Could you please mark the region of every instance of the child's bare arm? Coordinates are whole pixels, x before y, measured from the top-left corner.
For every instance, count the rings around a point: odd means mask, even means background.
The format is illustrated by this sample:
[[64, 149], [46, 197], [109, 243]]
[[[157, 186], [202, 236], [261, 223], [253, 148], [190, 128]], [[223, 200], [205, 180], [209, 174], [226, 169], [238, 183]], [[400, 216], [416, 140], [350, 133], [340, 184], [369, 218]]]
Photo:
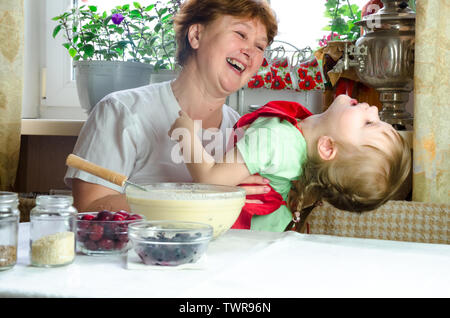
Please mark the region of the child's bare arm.
[[251, 175], [239, 152], [236, 148], [233, 149], [225, 155], [221, 163], [217, 163], [212, 156], [208, 154], [204, 148], [200, 139], [197, 134], [197, 130], [199, 129], [188, 115], [181, 111], [180, 116], [174, 123], [169, 131], [169, 135], [173, 140], [173, 134], [176, 129], [183, 129], [175, 134], [183, 137], [179, 142], [185, 163], [194, 181], [194, 182], [218, 184], [231, 185], [238, 185], [245, 179]]
[[[218, 163], [214, 162], [214, 159], [211, 157], [212, 162], [204, 160], [199, 163], [187, 163], [186, 165], [195, 182], [216, 184], [231, 185], [233, 186], [242, 183], [250, 174], [246, 165], [242, 160], [242, 158], [238, 161]], [[239, 151], [236, 150], [237, 153], [235, 157], [239, 158], [240, 156]], [[210, 155], [203, 149], [205, 157]]]

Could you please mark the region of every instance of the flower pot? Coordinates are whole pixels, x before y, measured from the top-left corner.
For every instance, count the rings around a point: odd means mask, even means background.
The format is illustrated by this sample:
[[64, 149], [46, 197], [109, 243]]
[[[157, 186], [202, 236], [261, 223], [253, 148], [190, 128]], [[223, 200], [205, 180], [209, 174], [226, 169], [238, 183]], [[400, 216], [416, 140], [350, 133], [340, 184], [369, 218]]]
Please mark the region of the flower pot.
[[109, 61], [74, 61], [75, 75], [77, 90], [81, 106], [88, 114], [92, 111], [93, 107], [104, 97], [110, 93], [121, 90], [130, 89], [150, 84], [150, 77], [153, 70], [153, 66], [139, 62]]

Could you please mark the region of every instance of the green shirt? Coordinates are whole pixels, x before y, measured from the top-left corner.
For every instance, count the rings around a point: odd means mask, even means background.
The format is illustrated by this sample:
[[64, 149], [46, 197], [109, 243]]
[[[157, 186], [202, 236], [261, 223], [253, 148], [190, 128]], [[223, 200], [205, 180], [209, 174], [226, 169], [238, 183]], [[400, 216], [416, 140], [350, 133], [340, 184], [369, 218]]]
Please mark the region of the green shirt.
[[[291, 186], [291, 181], [298, 179], [302, 172], [302, 167], [307, 158], [307, 148], [306, 141], [300, 131], [293, 125], [289, 122], [276, 117], [258, 117], [247, 129], [243, 137], [238, 141], [236, 145], [241, 154], [248, 169], [251, 174], [259, 173], [263, 177], [268, 179], [272, 188], [280, 194], [286, 202]], [[292, 219], [292, 214], [286, 206], [282, 205], [281, 207], [272, 213], [265, 215], [253, 215], [251, 223], [251, 229], [255, 230], [279, 232], [284, 231], [286, 227]]]

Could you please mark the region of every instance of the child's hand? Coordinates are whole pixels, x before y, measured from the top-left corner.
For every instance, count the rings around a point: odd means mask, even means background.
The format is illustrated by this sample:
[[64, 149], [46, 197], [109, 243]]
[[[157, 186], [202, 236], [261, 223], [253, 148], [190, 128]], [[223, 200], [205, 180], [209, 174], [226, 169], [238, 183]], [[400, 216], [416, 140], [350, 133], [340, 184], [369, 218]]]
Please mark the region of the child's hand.
[[196, 134], [199, 129], [201, 128], [200, 125], [196, 125], [195, 123], [184, 111], [180, 111], [179, 113], [180, 117], [178, 117], [172, 125], [168, 133], [168, 134], [171, 138], [175, 129], [179, 128], [183, 128], [188, 130], [190, 134]]

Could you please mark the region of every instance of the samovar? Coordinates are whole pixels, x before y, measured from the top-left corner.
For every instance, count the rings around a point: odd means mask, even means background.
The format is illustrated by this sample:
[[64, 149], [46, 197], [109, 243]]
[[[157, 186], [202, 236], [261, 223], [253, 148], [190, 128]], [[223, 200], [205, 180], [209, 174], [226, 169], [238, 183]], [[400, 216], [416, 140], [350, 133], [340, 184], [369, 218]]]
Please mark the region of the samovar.
[[346, 43], [343, 58], [334, 68], [339, 70], [355, 67], [356, 74], [362, 83], [374, 88], [379, 92], [382, 109], [379, 117], [399, 129], [404, 129], [408, 125], [413, 125], [413, 116], [407, 112], [405, 108], [409, 95], [413, 88], [415, 35], [415, 12], [410, 9], [406, 1], [390, 0], [382, 0], [384, 7], [373, 14], [364, 17], [356, 24], [362, 26], [364, 31], [362, 36], [356, 40], [355, 44]]

